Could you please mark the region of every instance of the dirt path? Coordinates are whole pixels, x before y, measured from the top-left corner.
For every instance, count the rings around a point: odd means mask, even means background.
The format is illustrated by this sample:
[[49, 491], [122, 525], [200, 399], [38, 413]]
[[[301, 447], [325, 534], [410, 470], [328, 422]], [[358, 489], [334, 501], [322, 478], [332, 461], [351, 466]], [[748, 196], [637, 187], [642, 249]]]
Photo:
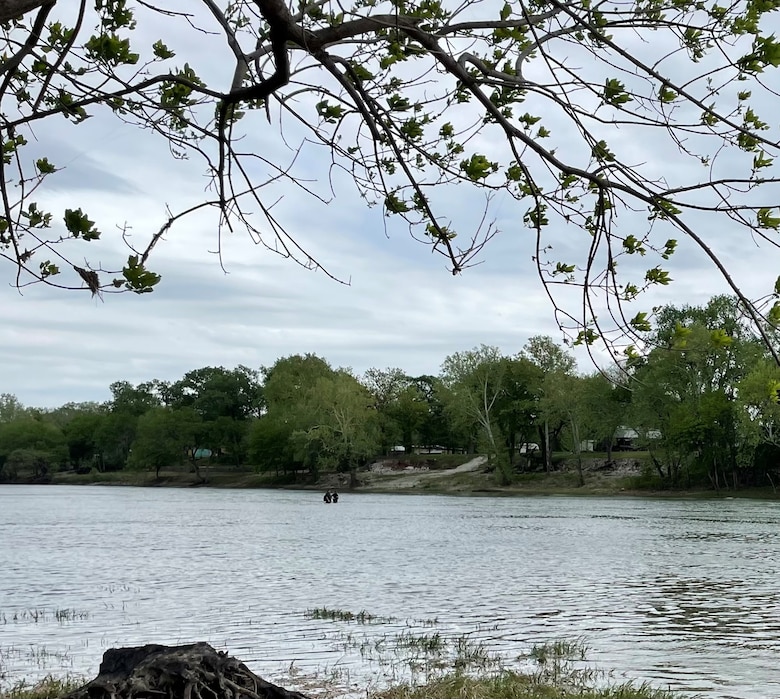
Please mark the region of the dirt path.
[[453, 468], [437, 470], [424, 470], [420, 469], [413, 472], [406, 471], [399, 473], [382, 472], [369, 474], [367, 478], [362, 478], [361, 490], [406, 490], [422, 488], [440, 479], [463, 473], [476, 471], [483, 467], [487, 461], [487, 456], [478, 456], [465, 463]]

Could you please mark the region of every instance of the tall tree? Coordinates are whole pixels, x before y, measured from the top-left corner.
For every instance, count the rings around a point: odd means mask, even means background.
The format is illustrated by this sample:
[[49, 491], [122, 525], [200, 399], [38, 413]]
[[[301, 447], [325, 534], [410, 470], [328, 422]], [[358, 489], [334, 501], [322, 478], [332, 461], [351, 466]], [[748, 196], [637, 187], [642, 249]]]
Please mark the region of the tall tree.
[[351, 473], [353, 482], [356, 469], [378, 454], [380, 449], [377, 418], [370, 392], [348, 372], [342, 370], [329, 377], [322, 377], [305, 393], [304, 404], [308, 425], [291, 436], [303, 464], [314, 474], [322, 467]]
[[193, 431], [193, 423], [190, 416], [182, 410], [173, 410], [169, 408], [158, 407], [149, 410], [139, 418], [137, 432], [128, 461], [129, 468], [144, 470], [154, 470], [157, 479], [162, 468], [176, 466], [185, 460], [188, 449], [192, 448], [196, 440]]
[[508, 367], [499, 348], [483, 344], [471, 350], [455, 353], [445, 358], [441, 370], [441, 379], [450, 396], [450, 414], [455, 419], [468, 420], [479, 426], [485, 442], [489, 458], [497, 464], [500, 481], [507, 481], [511, 475], [511, 469], [507, 460], [503, 458], [496, 459], [499, 449], [496, 421], [499, 401], [504, 392]]
[[542, 455], [547, 472], [552, 471], [552, 446], [551, 433], [564, 422], [564, 414], [560, 411], [561, 403], [554, 397], [544, 401], [546, 397], [557, 395], [560, 378], [571, 375], [575, 371], [576, 363], [574, 357], [558, 345], [550, 336], [531, 336], [520, 353], [541, 370], [542, 376], [537, 392], [540, 399], [540, 409], [538, 413], [538, 422], [540, 429]]
[[582, 378], [581, 400], [585, 411], [585, 424], [590, 434], [605, 446], [608, 461], [612, 459], [612, 452], [618, 428], [630, 422], [627, 417], [630, 411], [631, 392], [627, 385], [629, 379], [624, 370], [614, 366], [608, 373], [598, 371]]
[[[614, 5], [586, 0], [535, 2], [424, 0], [300, 4], [271, 0], [192, 0], [184, 10], [156, 2], [124, 0], [5, 0], [0, 6], [7, 57], [0, 71], [3, 212], [0, 244], [21, 285], [35, 280], [92, 290], [125, 288], [142, 293], [153, 289], [160, 277], [148, 269], [150, 253], [171, 227], [213, 208], [222, 231], [246, 228], [256, 241], [309, 267], [322, 267], [295, 239], [272, 204], [291, 187], [325, 206], [333, 171], [346, 171], [368, 204], [377, 204], [445, 259], [455, 273], [467, 268], [494, 234], [494, 208], [516, 200], [520, 220], [536, 233], [536, 264], [563, 326], [581, 343], [646, 329], [649, 310], [633, 303], [643, 291], [672, 281], [666, 263], [681, 236], [696, 246], [737, 294], [755, 323], [763, 310], [780, 319], [776, 294], [763, 308], [751, 303], [739, 288], [749, 277], [718, 255], [714, 231], [727, 228], [775, 249], [780, 221], [771, 196], [777, 183], [778, 124], [767, 115], [775, 98], [771, 73], [779, 64], [780, 45], [769, 19], [778, 6], [773, 0], [721, 4], [714, 0], [646, 0]], [[197, 158], [213, 185], [208, 196], [161, 215], [160, 227], [117, 259], [113, 246], [100, 247], [101, 232], [118, 222], [126, 234], [133, 221], [92, 221], [85, 201], [56, 201], [45, 194], [56, 185], [63, 164], [54, 160], [53, 143], [112, 115], [120, 126], [145, 128], [160, 137], [160, 151]], [[456, 228], [449, 203], [460, 184], [484, 194], [485, 210]], [[289, 161], [279, 161], [267, 121], [274, 124], [280, 142], [292, 145]], [[564, 231], [568, 255], [560, 260], [557, 231]], [[106, 266], [80, 261], [101, 259], [103, 251], [113, 259]], [[190, 32], [198, 40], [176, 42], [178, 32]], [[579, 238], [568, 233], [574, 224], [588, 233]], [[613, 312], [599, 313], [605, 295]], [[636, 157], [642, 143], [653, 157]], [[567, 292], [579, 284], [580, 300]]]
[[28, 411], [18, 399], [15, 395], [3, 392], [0, 396], [0, 423], [5, 423], [14, 421], [28, 416]]

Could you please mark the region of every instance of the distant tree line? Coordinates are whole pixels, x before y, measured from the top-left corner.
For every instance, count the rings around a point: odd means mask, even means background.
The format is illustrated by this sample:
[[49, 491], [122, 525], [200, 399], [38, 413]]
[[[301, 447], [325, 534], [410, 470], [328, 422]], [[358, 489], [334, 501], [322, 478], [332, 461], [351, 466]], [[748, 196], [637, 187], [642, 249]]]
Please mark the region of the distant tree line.
[[378, 457], [429, 449], [488, 454], [498, 482], [507, 484], [522, 470], [554, 470], [553, 452], [568, 452], [583, 480], [583, 451], [597, 448], [610, 460], [621, 431], [633, 434], [632, 447], [648, 451], [647, 462], [655, 483], [674, 488], [708, 483], [716, 489], [777, 483], [780, 452], [780, 369], [754, 334], [734, 298], [720, 295], [702, 307], [662, 307], [647, 333], [646, 349], [605, 370], [579, 374], [571, 354], [547, 336], [533, 336], [517, 354], [506, 356], [498, 348], [485, 345], [446, 356], [438, 375], [411, 376], [400, 368], [370, 369], [360, 377], [313, 354], [287, 356], [262, 369], [207, 367], [191, 371], [175, 382], [154, 380], [136, 385], [121, 380], [110, 385], [111, 399], [105, 403], [69, 403], [55, 409], [26, 408], [11, 394], [0, 394], [0, 480], [12, 481], [21, 475], [45, 482], [55, 470], [100, 471], [139, 469], [155, 471], [189, 462], [196, 473], [206, 464], [251, 468], [289, 478], [316, 478], [320, 470], [356, 471]]

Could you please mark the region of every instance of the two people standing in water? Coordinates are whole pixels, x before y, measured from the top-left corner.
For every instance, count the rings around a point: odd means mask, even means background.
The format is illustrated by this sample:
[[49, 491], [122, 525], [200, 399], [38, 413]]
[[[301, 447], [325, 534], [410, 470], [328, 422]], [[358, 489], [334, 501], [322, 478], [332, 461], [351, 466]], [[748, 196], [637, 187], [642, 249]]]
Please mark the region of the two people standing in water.
[[335, 490], [331, 492], [329, 488], [324, 495], [323, 500], [326, 504], [333, 503], [338, 503], [339, 495]]

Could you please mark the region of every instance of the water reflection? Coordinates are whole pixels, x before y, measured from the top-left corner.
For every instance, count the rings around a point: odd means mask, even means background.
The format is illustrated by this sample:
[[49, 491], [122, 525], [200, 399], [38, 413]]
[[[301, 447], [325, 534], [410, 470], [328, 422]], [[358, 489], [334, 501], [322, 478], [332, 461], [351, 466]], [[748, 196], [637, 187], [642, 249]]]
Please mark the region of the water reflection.
[[[371, 495], [345, 496], [337, 508], [323, 507], [318, 493], [0, 486], [0, 670], [11, 679], [67, 670], [94, 674], [103, 651], [109, 646], [206, 640], [237, 655], [262, 675], [281, 678], [291, 668], [344, 670], [354, 684], [380, 683], [403, 672], [377, 650], [400, 634], [436, 632], [451, 638], [464, 635], [511, 660], [536, 642], [585, 635], [596, 660], [636, 678], [717, 697], [748, 699], [780, 695], [780, 683], [775, 668], [780, 647], [780, 596], [775, 585], [780, 556], [780, 509], [776, 504], [751, 501], [664, 501], [629, 499], [408, 497]], [[319, 606], [394, 618], [379, 625], [306, 618], [306, 611]], [[41, 610], [37, 620], [22, 614]]]

